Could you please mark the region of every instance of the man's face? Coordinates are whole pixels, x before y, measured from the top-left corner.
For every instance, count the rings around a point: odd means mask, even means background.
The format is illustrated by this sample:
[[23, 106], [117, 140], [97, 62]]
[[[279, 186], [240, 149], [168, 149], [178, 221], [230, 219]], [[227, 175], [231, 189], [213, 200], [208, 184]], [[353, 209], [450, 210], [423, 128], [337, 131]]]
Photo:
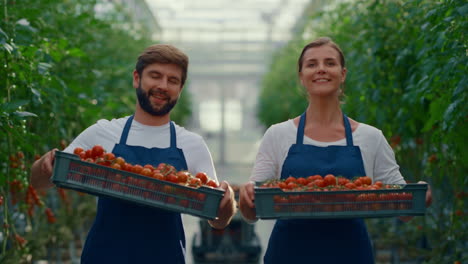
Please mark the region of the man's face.
[[156, 64], [158, 63], [149, 65], [145, 68], [140, 77], [137, 72], [134, 72], [134, 80], [133, 84], [136, 90], [139, 106], [146, 112], [154, 116], [163, 116], [168, 114], [176, 104], [182, 89], [181, 82], [182, 71], [177, 65], [171, 64]]

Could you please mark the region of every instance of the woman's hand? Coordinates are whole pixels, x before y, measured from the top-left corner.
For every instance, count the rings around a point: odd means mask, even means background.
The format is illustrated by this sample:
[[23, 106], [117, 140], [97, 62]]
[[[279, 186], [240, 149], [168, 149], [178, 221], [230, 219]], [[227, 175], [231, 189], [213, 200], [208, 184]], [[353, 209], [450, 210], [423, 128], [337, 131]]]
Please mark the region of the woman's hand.
[[[423, 181], [419, 181], [418, 184], [427, 184], [428, 188], [426, 192], [425, 201], [426, 207], [429, 207], [432, 203], [432, 193], [430, 185], [427, 182]], [[407, 222], [414, 218], [414, 216], [400, 216], [399, 219], [404, 222]]]
[[249, 222], [254, 222], [258, 220], [256, 217], [256, 213], [254, 201], [255, 197], [254, 189], [255, 183], [251, 181], [242, 186], [241, 185], [239, 196], [239, 208], [244, 218]]
[[432, 203], [432, 193], [430, 185], [427, 182], [423, 181], [419, 181], [418, 184], [427, 184], [428, 188], [426, 192], [425, 203], [426, 201], [426, 207], [429, 207]]
[[224, 181], [220, 184], [220, 188], [224, 190], [225, 192], [220, 204], [218, 211], [218, 215], [217, 219], [213, 220], [209, 220], [208, 222], [213, 228], [220, 229], [224, 229], [231, 221], [233, 217], [237, 211], [237, 203], [235, 199], [234, 191], [228, 182]]

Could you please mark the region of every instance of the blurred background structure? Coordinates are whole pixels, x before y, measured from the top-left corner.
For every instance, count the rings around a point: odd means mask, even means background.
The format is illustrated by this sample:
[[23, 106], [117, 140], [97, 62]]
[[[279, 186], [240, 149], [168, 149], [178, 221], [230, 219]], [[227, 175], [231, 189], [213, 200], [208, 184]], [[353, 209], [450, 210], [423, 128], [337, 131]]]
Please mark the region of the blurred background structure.
[[267, 70], [274, 50], [282, 46], [290, 40], [296, 24], [300, 19], [310, 0], [270, 0], [250, 1], [206, 0], [198, 1], [146, 0], [161, 28], [161, 32], [154, 37], [155, 41], [173, 44], [185, 51], [190, 57], [189, 84], [185, 91], [192, 95], [192, 117], [187, 127], [201, 134], [206, 139], [215, 161], [219, 178], [238, 184], [247, 182], [251, 167], [254, 160], [259, 140], [263, 134], [263, 127], [259, 124], [256, 114], [257, 103], [262, 77]]

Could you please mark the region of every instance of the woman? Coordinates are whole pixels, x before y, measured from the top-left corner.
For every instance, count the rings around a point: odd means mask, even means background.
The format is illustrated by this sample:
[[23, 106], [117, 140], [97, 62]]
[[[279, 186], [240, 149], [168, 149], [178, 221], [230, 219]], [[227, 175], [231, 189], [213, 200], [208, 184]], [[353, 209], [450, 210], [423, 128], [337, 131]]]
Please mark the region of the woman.
[[[329, 38], [323, 37], [312, 42], [304, 47], [298, 61], [298, 70], [300, 81], [308, 93], [309, 105], [303, 114], [293, 119], [271, 126], [266, 132], [259, 149], [250, 182], [242, 187], [240, 193], [240, 209], [245, 219], [252, 222], [256, 220], [254, 204], [254, 182], [260, 182], [271, 179], [285, 179], [290, 176], [301, 177], [318, 174], [323, 176], [327, 174], [341, 175], [351, 179], [356, 176], [369, 176], [375, 181], [391, 184], [404, 184], [405, 180], [400, 173], [393, 151], [380, 130], [347, 117], [340, 108], [340, 100], [344, 93], [343, 88], [347, 73], [343, 51]], [[374, 263], [371, 243], [363, 219], [354, 218], [352, 219], [308, 219], [278, 220], [272, 232], [264, 259], [264, 263]], [[431, 195], [429, 190], [425, 200], [430, 203]]]

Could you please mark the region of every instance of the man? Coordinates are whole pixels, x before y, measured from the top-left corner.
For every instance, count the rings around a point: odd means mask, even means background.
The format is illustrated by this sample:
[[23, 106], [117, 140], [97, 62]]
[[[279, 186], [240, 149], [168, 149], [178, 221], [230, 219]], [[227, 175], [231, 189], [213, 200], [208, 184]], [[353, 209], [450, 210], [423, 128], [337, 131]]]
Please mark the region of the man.
[[[89, 149], [98, 144], [117, 156], [121, 156], [129, 163], [142, 165], [149, 164], [156, 166], [160, 163], [172, 164], [178, 170], [187, 170], [193, 174], [203, 171], [216, 180], [216, 175], [211, 155], [202, 137], [186, 130], [170, 121], [170, 113], [180, 95], [187, 76], [188, 58], [185, 54], [173, 46], [159, 44], [148, 47], [139, 57], [133, 75], [133, 85], [136, 90], [137, 100], [134, 115], [110, 120], [100, 120], [82, 132], [64, 151], [71, 152], [77, 147]], [[86, 241], [82, 255], [82, 263], [185, 263], [185, 237], [180, 214], [165, 210], [145, 207], [115, 199], [100, 197], [98, 201], [97, 215]], [[43, 189], [54, 186], [50, 180], [52, 173], [55, 149], [48, 152], [33, 164], [31, 172], [31, 184], [38, 189]], [[213, 228], [222, 229], [228, 225], [236, 211], [236, 204], [233, 190], [224, 180], [219, 186], [226, 191], [220, 203], [217, 219], [208, 221]]]

